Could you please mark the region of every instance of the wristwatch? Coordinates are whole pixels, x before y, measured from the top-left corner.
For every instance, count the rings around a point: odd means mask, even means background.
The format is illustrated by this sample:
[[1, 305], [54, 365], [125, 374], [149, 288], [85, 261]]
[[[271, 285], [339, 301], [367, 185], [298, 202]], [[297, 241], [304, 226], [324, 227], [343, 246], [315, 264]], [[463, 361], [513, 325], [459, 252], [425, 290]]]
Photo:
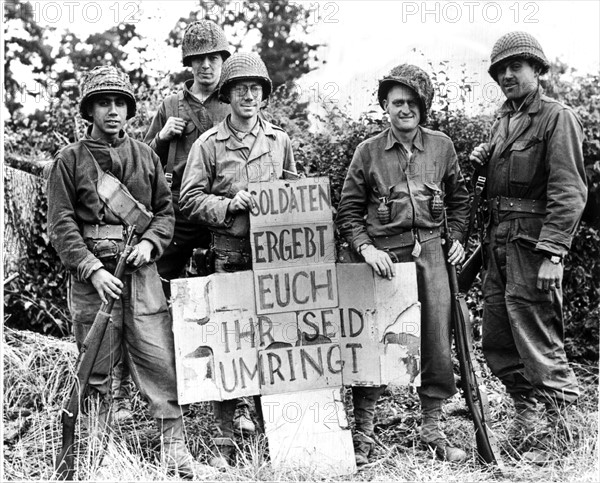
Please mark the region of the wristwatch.
[[545, 257], [552, 263], [555, 265], [559, 265], [562, 261], [562, 257], [558, 255], [555, 254], [545, 253]]

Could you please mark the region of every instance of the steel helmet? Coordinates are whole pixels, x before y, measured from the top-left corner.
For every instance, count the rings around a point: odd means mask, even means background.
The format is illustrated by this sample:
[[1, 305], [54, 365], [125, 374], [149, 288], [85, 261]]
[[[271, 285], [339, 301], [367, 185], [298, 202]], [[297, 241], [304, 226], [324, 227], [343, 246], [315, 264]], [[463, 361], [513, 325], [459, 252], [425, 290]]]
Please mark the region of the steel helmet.
[[549, 68], [549, 63], [539, 43], [533, 36], [526, 32], [518, 31], [514, 31], [506, 34], [496, 41], [490, 57], [491, 64], [487, 72], [497, 81], [496, 71], [498, 64], [507, 59], [513, 57], [520, 57], [533, 60], [540, 64], [541, 69], [540, 74], [542, 75], [548, 72]]
[[80, 103], [80, 111], [82, 118], [91, 122], [93, 118], [88, 114], [89, 102], [94, 96], [105, 93], [120, 94], [125, 97], [127, 104], [127, 120], [135, 115], [136, 111], [136, 102], [132, 86], [128, 77], [124, 72], [112, 66], [98, 66], [93, 69], [84, 75], [81, 86], [82, 97]]
[[266, 99], [270, 94], [272, 90], [272, 84], [266, 66], [258, 54], [254, 53], [236, 53], [226, 60], [222, 67], [221, 76], [219, 83], [219, 98], [222, 102], [229, 103], [228, 87], [231, 82], [238, 80], [254, 79], [260, 82], [263, 88], [263, 99]]
[[420, 109], [420, 124], [424, 124], [427, 118], [427, 115], [432, 103], [434, 91], [429, 75], [422, 69], [417, 66], [409, 64], [402, 64], [393, 68], [388, 75], [379, 81], [378, 98], [380, 106], [384, 108], [383, 102], [386, 98], [391, 87], [396, 84], [401, 84], [413, 90], [417, 95], [419, 99]]
[[222, 29], [215, 23], [209, 20], [202, 20], [191, 23], [186, 29], [183, 38], [182, 47], [182, 61], [184, 66], [191, 66], [191, 57], [212, 53], [220, 53], [225, 61], [231, 55], [229, 51], [229, 44]]

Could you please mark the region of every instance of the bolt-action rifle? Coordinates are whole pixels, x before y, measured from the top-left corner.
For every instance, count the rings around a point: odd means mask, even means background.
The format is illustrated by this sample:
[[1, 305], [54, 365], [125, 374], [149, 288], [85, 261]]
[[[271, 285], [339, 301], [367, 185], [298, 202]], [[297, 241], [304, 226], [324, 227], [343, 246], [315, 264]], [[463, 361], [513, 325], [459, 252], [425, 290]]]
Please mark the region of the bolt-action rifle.
[[[110, 319], [115, 300], [110, 296], [107, 302], [102, 304], [94, 320], [93, 324], [82, 345], [76, 364], [76, 372], [77, 378], [71, 391], [69, 401], [63, 410], [62, 419], [62, 447], [56, 461], [56, 469], [57, 477], [62, 480], [72, 480], [74, 475], [74, 456], [75, 425], [78, 415], [80, 406], [81, 396], [85, 395], [92, 370]], [[123, 278], [126, 266], [126, 261], [133, 247], [132, 243], [135, 230], [135, 225], [128, 228], [125, 247], [118, 260], [114, 275], [119, 281]]]
[[[455, 266], [447, 262], [451, 295], [451, 307], [452, 325], [457, 353], [459, 361], [463, 394], [472, 417], [475, 429], [475, 433], [478, 457], [486, 464], [492, 464], [502, 467], [502, 462], [498, 458], [499, 454], [494, 436], [489, 426], [490, 421], [488, 400], [486, 390], [479, 377], [480, 368], [472, 353], [472, 344], [469, 311], [466, 304], [465, 296], [460, 290]], [[449, 233], [446, 213], [444, 208], [444, 233], [446, 252], [451, 248], [453, 240]]]

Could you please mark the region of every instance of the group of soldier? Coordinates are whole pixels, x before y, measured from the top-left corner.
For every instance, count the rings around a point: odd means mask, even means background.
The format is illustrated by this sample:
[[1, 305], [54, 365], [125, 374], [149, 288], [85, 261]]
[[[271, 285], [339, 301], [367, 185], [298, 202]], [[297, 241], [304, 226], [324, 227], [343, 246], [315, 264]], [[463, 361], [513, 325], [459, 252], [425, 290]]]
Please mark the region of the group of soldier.
[[[206, 19], [188, 25], [182, 42], [183, 64], [191, 68], [193, 77], [160, 104], [143, 142], [130, 138], [123, 128], [136, 113], [136, 99], [127, 75], [112, 66], [98, 66], [83, 77], [80, 114], [90, 124], [83, 138], [58, 152], [48, 178], [48, 228], [51, 241], [70, 274], [68, 299], [76, 340], [80, 348], [99, 308], [110, 297], [118, 299], [89, 383], [102, 400], [101, 415], [107, 422], [122, 409], [111, 398], [124, 399], [122, 372], [130, 373], [161, 431], [162, 455], [169, 470], [187, 480], [199, 475], [200, 467], [186, 447], [183, 418], [188, 408], [177, 403], [173, 334], [168, 302], [170, 295], [169, 280], [180, 277], [195, 250], [211, 249], [214, 273], [250, 270], [249, 213], [255, 202], [247, 190], [249, 182], [298, 177], [290, 139], [283, 129], [267, 121], [263, 110], [273, 89], [265, 63], [255, 53], [232, 54], [222, 28]], [[550, 448], [549, 431], [530, 432], [544, 414], [548, 427], [566, 427], [567, 408], [578, 399], [578, 384], [564, 352], [562, 306], [562, 260], [568, 251], [586, 201], [581, 124], [571, 109], [544, 95], [538, 80], [550, 67], [538, 40], [523, 32], [510, 32], [499, 39], [492, 50], [489, 72], [506, 97], [487, 141], [471, 152], [472, 163], [487, 171], [486, 202], [489, 216], [484, 241], [484, 295], [483, 350], [491, 370], [502, 381], [514, 403], [515, 414], [508, 431], [527, 461], [543, 463]], [[441, 429], [443, 402], [457, 392], [451, 355], [450, 296], [446, 263], [460, 264], [466, 256], [463, 245], [470, 208], [469, 195], [451, 138], [424, 126], [433, 100], [433, 86], [427, 73], [415, 65], [401, 64], [379, 82], [378, 101], [389, 118], [390, 128], [360, 143], [349, 166], [335, 220], [339, 233], [379, 277], [395, 277], [394, 262], [415, 262], [421, 309], [421, 443], [440, 459], [453, 462], [467, 460], [467, 453], [450, 442]], [[260, 398], [254, 400], [257, 417], [253, 422], [248, 399], [214, 402], [216, 427], [208, 457], [210, 467], [225, 468], [235, 463], [235, 431], [253, 433], [261, 423]], [[357, 465], [365, 465], [373, 455], [374, 408], [385, 387], [352, 387], [355, 423], [354, 444]], [[126, 214], [99, 193], [97, 183], [107, 172], [119, 182], [119, 195], [130, 199], [135, 209]], [[113, 276], [115, 262], [125, 243], [125, 221], [140, 217], [124, 280]], [[443, 251], [442, 217], [446, 215], [452, 244]]]

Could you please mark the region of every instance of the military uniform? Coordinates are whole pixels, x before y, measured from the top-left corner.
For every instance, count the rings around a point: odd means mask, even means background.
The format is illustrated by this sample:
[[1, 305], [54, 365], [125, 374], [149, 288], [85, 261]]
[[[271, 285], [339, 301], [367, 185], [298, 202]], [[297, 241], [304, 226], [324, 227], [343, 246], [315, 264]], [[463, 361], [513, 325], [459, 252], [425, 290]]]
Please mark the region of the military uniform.
[[[170, 149], [175, 149], [171, 185], [175, 215], [175, 228], [173, 240], [158, 263], [158, 269], [162, 278], [169, 280], [176, 278], [180, 275], [191, 255], [194, 248], [202, 247], [207, 248], [210, 241], [209, 232], [205, 227], [189, 221], [181, 213], [179, 205], [179, 198], [182, 177], [191, 147], [201, 134], [222, 121], [230, 111], [229, 105], [220, 101], [216, 90], [202, 103], [189, 91], [194, 80], [188, 80], [179, 94], [174, 94], [165, 99], [161, 104], [144, 139], [158, 155], [164, 169], [167, 165]], [[161, 141], [158, 135], [168, 119], [168, 114], [185, 119], [186, 125], [183, 134], [172, 141]], [[172, 142], [176, 143], [174, 148], [170, 148]]]
[[[86, 145], [103, 170], [108, 170], [124, 183], [132, 195], [155, 215], [152, 222], [140, 238], [150, 240], [155, 247], [154, 258], [160, 257], [173, 235], [173, 213], [170, 195], [158, 158], [147, 146], [132, 139], [124, 133], [113, 146], [87, 137], [83, 140], [68, 146], [58, 153], [48, 180], [48, 223], [50, 238], [64, 265], [71, 273], [69, 288], [69, 306], [73, 320], [75, 337], [80, 348], [102, 302], [88, 277], [100, 267], [113, 269], [116, 255], [123, 246], [122, 228], [119, 219], [107, 210], [99, 198], [96, 189], [97, 172]], [[109, 395], [109, 377], [111, 368], [121, 356], [121, 345], [115, 342], [125, 339], [134, 376], [138, 385], [150, 401], [150, 413], [157, 418], [174, 418], [179, 416], [181, 411], [177, 402], [173, 342], [170, 319], [155, 263], [150, 263], [127, 275], [123, 296], [115, 304], [111, 325], [105, 337], [89, 385], [104, 395]], [[110, 226], [118, 228], [107, 237], [114, 241], [115, 251], [105, 255], [98, 251]], [[99, 236], [95, 238], [93, 227], [99, 227]]]
[[[163, 436], [161, 454], [167, 459], [167, 468], [186, 478], [194, 478], [193, 461], [184, 443], [182, 408], [177, 402], [174, 344], [170, 315], [154, 260], [160, 257], [172, 239], [174, 222], [171, 195], [158, 156], [145, 144], [132, 139], [122, 129], [117, 133], [114, 127], [123, 124], [121, 98], [127, 101], [127, 120], [135, 114], [135, 98], [127, 76], [113, 67], [96, 67], [84, 79], [80, 108], [83, 118], [93, 123], [83, 140], [67, 145], [57, 155], [48, 178], [48, 230], [51, 241], [65, 267], [70, 272], [68, 298], [77, 345], [80, 349], [102, 303], [98, 292], [91, 279], [100, 269], [114, 274], [117, 259], [124, 248], [124, 226], [122, 220], [128, 218], [132, 212], [122, 213], [119, 204], [100, 196], [99, 180], [113, 175], [119, 188], [118, 194], [126, 193], [139, 204], [136, 212], [151, 213], [150, 223], [143, 229], [136, 223], [135, 243], [146, 241], [152, 246], [151, 261], [134, 268], [126, 269], [120, 296], [115, 302], [110, 321], [89, 379], [89, 386], [103, 397], [103, 402], [111, 396], [110, 378], [112, 369], [120, 359], [125, 348], [132, 376], [141, 393], [148, 401], [150, 414], [155, 418]], [[97, 119], [88, 111], [92, 106]]]
[[579, 391], [573, 371], [569, 368], [564, 349], [564, 331], [561, 288], [546, 292], [536, 287], [537, 276], [545, 252], [562, 257], [568, 252], [586, 201], [586, 186], [582, 148], [583, 132], [581, 124], [571, 109], [535, 90], [517, 112], [508, 101], [504, 104], [492, 129], [491, 141], [493, 152], [488, 165], [488, 197], [491, 217], [484, 245], [487, 263], [483, 284], [484, 302], [483, 348], [489, 367], [506, 385], [509, 393], [534, 395], [543, 400], [567, 403], [577, 399]]
[[[256, 122], [249, 132], [239, 132], [231, 125], [233, 110], [231, 115], [218, 125], [204, 133], [193, 145], [189, 155], [182, 182], [180, 204], [182, 213], [192, 222], [205, 224], [211, 232], [211, 247], [215, 255], [214, 272], [233, 272], [251, 269], [251, 249], [249, 236], [250, 220], [248, 211], [228, 212], [229, 205], [238, 192], [247, 190], [249, 182], [267, 181], [283, 178], [297, 178], [290, 138], [282, 129], [266, 121], [257, 113]], [[270, 94], [272, 87], [266, 67], [256, 54], [239, 53], [229, 58], [223, 66], [218, 96], [227, 103], [229, 86], [239, 80], [261, 83], [263, 100]], [[219, 435], [214, 441], [216, 449], [210, 464], [217, 467], [227, 467], [233, 455], [233, 418], [239, 399], [214, 402], [213, 407]], [[260, 399], [255, 396], [255, 404], [258, 415], [262, 421]]]
[[[423, 410], [422, 441], [432, 445], [443, 459], [461, 460], [466, 456], [460, 449], [449, 447], [439, 429], [442, 402], [456, 392], [451, 354], [451, 306], [446, 257], [442, 248], [441, 227], [443, 222], [442, 197], [446, 205], [449, 228], [454, 239], [462, 242], [468, 208], [468, 194], [452, 142], [446, 135], [417, 125], [410, 152], [396, 138], [391, 128], [363, 142], [357, 147], [344, 182], [336, 220], [339, 232], [357, 252], [369, 245], [386, 252], [394, 262], [416, 262], [418, 293], [421, 309], [421, 385], [418, 389]], [[389, 76], [380, 81], [379, 98], [382, 108], [389, 89], [396, 84], [408, 87], [419, 97], [420, 123], [424, 123], [433, 98], [433, 90], [427, 74], [418, 67], [404, 64], [393, 69]], [[358, 464], [365, 464], [370, 451], [369, 441], [360, 434], [372, 435], [374, 407], [383, 388], [353, 388], [356, 424], [355, 449]]]

